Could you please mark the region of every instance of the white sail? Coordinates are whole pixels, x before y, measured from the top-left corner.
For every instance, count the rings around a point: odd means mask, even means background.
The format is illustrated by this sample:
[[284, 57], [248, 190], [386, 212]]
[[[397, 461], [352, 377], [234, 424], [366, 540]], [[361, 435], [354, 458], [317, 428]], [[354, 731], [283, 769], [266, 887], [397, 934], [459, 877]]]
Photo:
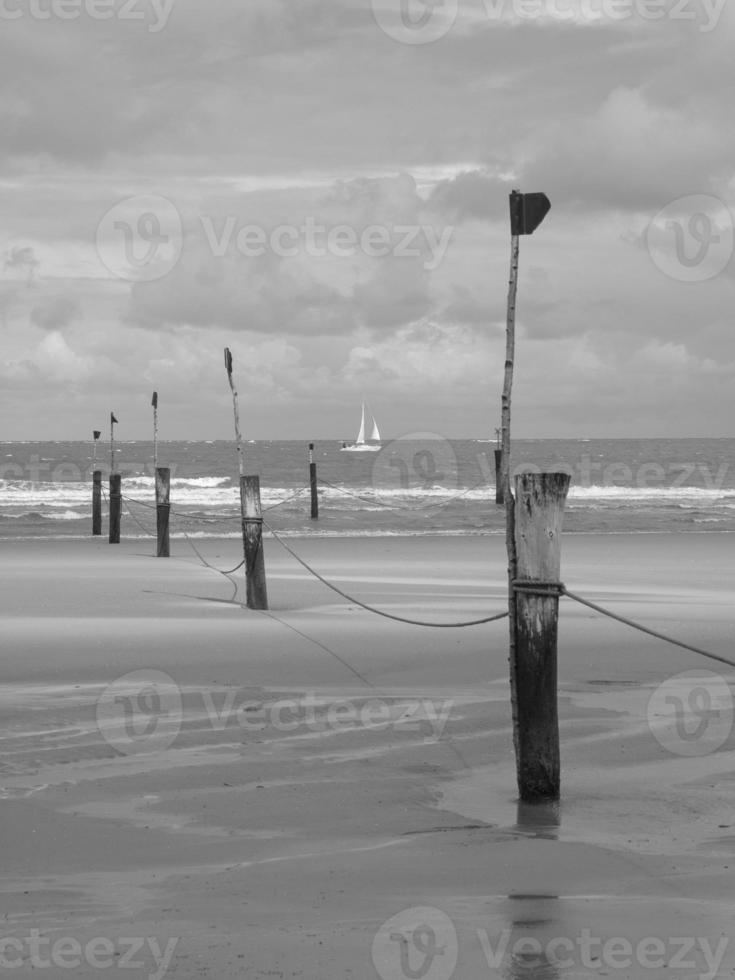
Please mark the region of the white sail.
[[362, 409], [361, 422], [359, 432], [355, 443], [359, 445], [365, 443], [365, 405], [364, 400], [362, 404]]
[[372, 441], [380, 441], [381, 438], [377, 423], [373, 416], [373, 425], [371, 437]]

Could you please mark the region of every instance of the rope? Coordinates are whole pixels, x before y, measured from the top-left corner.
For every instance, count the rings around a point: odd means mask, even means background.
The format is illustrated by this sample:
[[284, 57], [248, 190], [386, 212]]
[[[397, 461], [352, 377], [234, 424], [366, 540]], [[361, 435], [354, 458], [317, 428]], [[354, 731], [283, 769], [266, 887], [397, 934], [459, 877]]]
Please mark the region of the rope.
[[667, 635], [651, 629], [618, 614], [614, 613], [567, 590], [564, 586], [560, 584], [561, 593], [578, 603], [588, 607], [601, 614], [654, 637], [705, 657], [735, 668], [735, 661], [729, 659], [675, 639]]
[[328, 581], [303, 560], [278, 534], [265, 520], [264, 524], [278, 542], [311, 574], [327, 587], [350, 602], [355, 604], [368, 611], [392, 620], [412, 625], [440, 628], [459, 628], [479, 625], [503, 619], [508, 616], [507, 612], [476, 620], [456, 623], [442, 623], [421, 621], [398, 616], [373, 607], [351, 596]]
[[245, 563], [245, 559], [241, 560], [232, 570], [222, 570], [213, 565], [206, 560], [195, 546], [186, 532], [182, 532], [185, 538], [200, 560], [205, 566], [216, 572], [225, 576], [229, 576], [241, 568]]
[[564, 583], [556, 582], [529, 581], [521, 580], [513, 580], [511, 584], [514, 590], [523, 594], [558, 597], [565, 593]]
[[148, 536], [156, 538], [157, 537], [157, 533], [151, 531], [142, 524], [132, 512], [127, 503], [127, 498], [122, 497], [125, 504], [125, 510], [127, 514], [144, 532]]
[[[376, 504], [383, 507], [392, 507], [395, 505], [384, 502], [375, 497], [369, 498], [356, 493], [344, 487], [337, 486], [322, 478], [319, 478], [319, 482], [324, 485], [331, 488], [362, 501], [371, 504]], [[401, 504], [396, 504], [399, 509]]]
[[155, 510], [157, 505], [152, 504], [121, 494], [121, 495], [125, 500], [147, 508]]
[[306, 492], [307, 488], [301, 488], [289, 497], [288, 497], [283, 500], [264, 508], [263, 507], [263, 512], [266, 512], [281, 506], [295, 499], [300, 496]]
[[484, 480], [443, 501], [429, 501], [420, 505], [403, 504], [397, 501], [387, 502], [376, 496], [370, 497], [363, 496], [343, 487], [335, 485], [320, 477], [320, 483], [367, 503], [378, 505], [385, 508], [417, 512], [427, 510], [442, 508], [463, 497], [480, 487], [487, 486]]

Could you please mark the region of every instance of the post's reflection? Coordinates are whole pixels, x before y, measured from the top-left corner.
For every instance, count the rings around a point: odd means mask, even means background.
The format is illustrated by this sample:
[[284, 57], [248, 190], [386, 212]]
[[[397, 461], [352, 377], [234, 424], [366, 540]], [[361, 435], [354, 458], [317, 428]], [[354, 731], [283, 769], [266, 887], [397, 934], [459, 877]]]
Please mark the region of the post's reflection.
[[554, 946], [549, 942], [558, 930], [560, 910], [558, 896], [550, 894], [513, 894], [508, 896], [506, 911], [512, 939], [508, 946], [501, 973], [503, 980], [562, 980], [558, 957], [554, 956]]
[[530, 836], [548, 839], [558, 839], [558, 834], [561, 824], [560, 802], [536, 803], [527, 803], [519, 800], [517, 804], [516, 827], [518, 831]]

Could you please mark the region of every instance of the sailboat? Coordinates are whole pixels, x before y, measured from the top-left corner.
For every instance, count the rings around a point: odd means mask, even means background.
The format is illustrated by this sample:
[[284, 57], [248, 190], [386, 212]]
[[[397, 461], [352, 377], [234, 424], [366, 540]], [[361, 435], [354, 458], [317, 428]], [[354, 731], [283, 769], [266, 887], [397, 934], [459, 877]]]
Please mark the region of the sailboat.
[[381, 438], [378, 426], [374, 416], [369, 412], [372, 417], [372, 428], [369, 440], [365, 439], [366, 425], [366, 404], [363, 399], [362, 406], [362, 410], [360, 427], [356, 441], [352, 444], [343, 443], [340, 451], [355, 452], [378, 451], [382, 448], [381, 443]]

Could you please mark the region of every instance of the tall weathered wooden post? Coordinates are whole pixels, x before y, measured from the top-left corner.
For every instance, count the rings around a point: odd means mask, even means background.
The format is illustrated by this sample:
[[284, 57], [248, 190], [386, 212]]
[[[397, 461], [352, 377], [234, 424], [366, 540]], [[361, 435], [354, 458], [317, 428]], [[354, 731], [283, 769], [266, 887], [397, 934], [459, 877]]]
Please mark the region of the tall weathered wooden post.
[[242, 531], [246, 581], [246, 600], [248, 608], [264, 610], [268, 608], [264, 556], [262, 540], [262, 518], [259, 476], [255, 475], [248, 476], [244, 475], [244, 462], [240, 429], [238, 397], [232, 376], [233, 360], [229, 348], [225, 348], [224, 355], [229, 384], [232, 392], [236, 442], [239, 464]]
[[310, 484], [311, 510], [311, 519], [318, 519], [319, 514], [318, 505], [318, 493], [317, 472], [316, 463], [313, 456], [314, 448], [314, 443], [309, 443], [309, 462]]
[[155, 471], [157, 530], [157, 557], [170, 557], [170, 542], [169, 531], [170, 509], [170, 467], [157, 467]]
[[[544, 193], [523, 194], [513, 189], [509, 199], [511, 235], [511, 251], [509, 285], [507, 303], [506, 352], [503, 389], [501, 401], [501, 480], [506, 516], [506, 545], [508, 560], [509, 654], [511, 701], [515, 753], [518, 767], [520, 756], [520, 746], [516, 654], [516, 601], [515, 582], [517, 578], [517, 564], [515, 530], [515, 504], [510, 482], [511, 414], [512, 390], [515, 355], [515, 322], [518, 276], [520, 235], [533, 233], [548, 212], [551, 204]], [[525, 790], [519, 786], [522, 797]]]
[[92, 508], [92, 532], [93, 536], [101, 536], [102, 532], [102, 475], [101, 471], [97, 469], [97, 443], [101, 435], [101, 430], [93, 430], [93, 470], [92, 477], [93, 481]]
[[121, 510], [122, 506], [121, 481], [121, 476], [116, 473], [114, 439], [114, 426], [118, 421], [111, 411], [110, 420], [110, 449], [111, 457], [109, 483], [109, 543], [120, 543]]
[[102, 508], [101, 503], [102, 491], [102, 472], [94, 469], [93, 476], [92, 524], [92, 532], [93, 536], [101, 536], [102, 532]]
[[121, 478], [120, 474], [110, 474], [109, 481], [109, 543], [114, 544], [120, 543], [121, 509], [122, 504], [121, 483]]
[[512, 582], [515, 594], [515, 679], [517, 730], [517, 778], [521, 801], [528, 802], [559, 799], [560, 790], [560, 760], [557, 703], [557, 642], [562, 522], [564, 505], [571, 478], [567, 473], [522, 473], [515, 478], [515, 533], [518, 577]]

